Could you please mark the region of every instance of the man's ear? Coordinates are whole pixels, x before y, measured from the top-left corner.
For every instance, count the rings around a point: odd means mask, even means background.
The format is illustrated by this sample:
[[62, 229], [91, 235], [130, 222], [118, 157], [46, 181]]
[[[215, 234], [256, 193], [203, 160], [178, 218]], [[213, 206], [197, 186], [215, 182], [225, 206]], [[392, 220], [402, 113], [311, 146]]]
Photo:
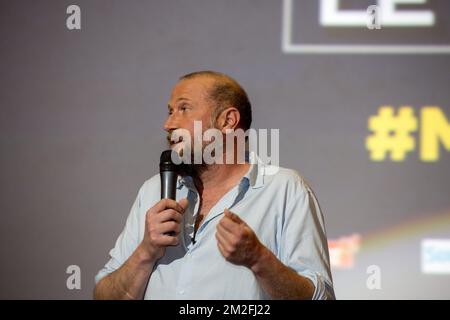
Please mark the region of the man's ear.
[[240, 121], [240, 114], [237, 108], [233, 107], [228, 107], [230, 108], [225, 109], [220, 115], [218, 119], [218, 124], [223, 133], [225, 133], [225, 130], [230, 129], [235, 129], [237, 128]]

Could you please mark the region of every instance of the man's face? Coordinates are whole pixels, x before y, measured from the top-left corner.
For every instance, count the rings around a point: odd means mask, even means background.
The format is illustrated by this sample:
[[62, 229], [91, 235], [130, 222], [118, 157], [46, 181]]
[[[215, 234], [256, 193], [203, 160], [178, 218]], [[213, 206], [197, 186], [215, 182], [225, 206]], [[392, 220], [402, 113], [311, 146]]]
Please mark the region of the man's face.
[[[192, 144], [194, 141], [194, 121], [201, 121], [202, 125], [202, 133], [209, 128], [211, 128], [211, 122], [213, 106], [212, 102], [208, 98], [208, 90], [212, 84], [212, 80], [204, 77], [192, 78], [194, 79], [181, 80], [173, 89], [168, 105], [168, 118], [164, 124], [164, 128], [168, 133], [168, 140], [175, 129], [184, 129], [190, 132], [191, 140], [191, 149], [193, 152]], [[174, 143], [169, 141], [169, 144], [172, 149], [181, 150], [183, 142]]]

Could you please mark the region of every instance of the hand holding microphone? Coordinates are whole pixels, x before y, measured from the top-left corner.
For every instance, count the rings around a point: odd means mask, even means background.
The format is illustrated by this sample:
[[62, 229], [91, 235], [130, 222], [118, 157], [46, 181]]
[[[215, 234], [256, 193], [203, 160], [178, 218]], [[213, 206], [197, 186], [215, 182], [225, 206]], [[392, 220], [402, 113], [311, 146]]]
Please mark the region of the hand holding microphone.
[[176, 197], [176, 183], [177, 177], [176, 166], [171, 159], [171, 150], [166, 150], [161, 154], [160, 165], [161, 189], [161, 200], [146, 212], [145, 230], [144, 237], [142, 244], [150, 255], [149, 259], [156, 260], [163, 256], [167, 246], [175, 246], [179, 244], [178, 236], [181, 230], [182, 216], [188, 206], [188, 199], [183, 199], [178, 202], [175, 201]]

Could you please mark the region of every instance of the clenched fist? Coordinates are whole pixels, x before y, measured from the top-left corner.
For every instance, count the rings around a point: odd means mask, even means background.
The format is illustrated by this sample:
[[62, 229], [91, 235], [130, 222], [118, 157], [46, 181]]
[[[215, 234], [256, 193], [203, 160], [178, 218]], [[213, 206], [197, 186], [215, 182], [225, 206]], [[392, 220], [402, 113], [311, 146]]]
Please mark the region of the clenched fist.
[[238, 216], [227, 209], [225, 209], [224, 216], [217, 225], [216, 237], [219, 250], [226, 260], [234, 264], [244, 266], [251, 268], [257, 261], [265, 247], [261, 244], [253, 230]]

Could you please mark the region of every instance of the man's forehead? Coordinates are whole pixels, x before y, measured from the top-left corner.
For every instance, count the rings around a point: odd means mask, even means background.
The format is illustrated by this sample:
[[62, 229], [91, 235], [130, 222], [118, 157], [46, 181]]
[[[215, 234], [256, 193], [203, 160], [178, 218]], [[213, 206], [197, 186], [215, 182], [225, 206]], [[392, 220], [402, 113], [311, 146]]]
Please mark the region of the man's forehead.
[[206, 96], [210, 87], [212, 86], [213, 80], [206, 77], [198, 77], [191, 79], [184, 79], [179, 81], [173, 88], [171, 96], [171, 100], [177, 100], [181, 98], [192, 99]]

